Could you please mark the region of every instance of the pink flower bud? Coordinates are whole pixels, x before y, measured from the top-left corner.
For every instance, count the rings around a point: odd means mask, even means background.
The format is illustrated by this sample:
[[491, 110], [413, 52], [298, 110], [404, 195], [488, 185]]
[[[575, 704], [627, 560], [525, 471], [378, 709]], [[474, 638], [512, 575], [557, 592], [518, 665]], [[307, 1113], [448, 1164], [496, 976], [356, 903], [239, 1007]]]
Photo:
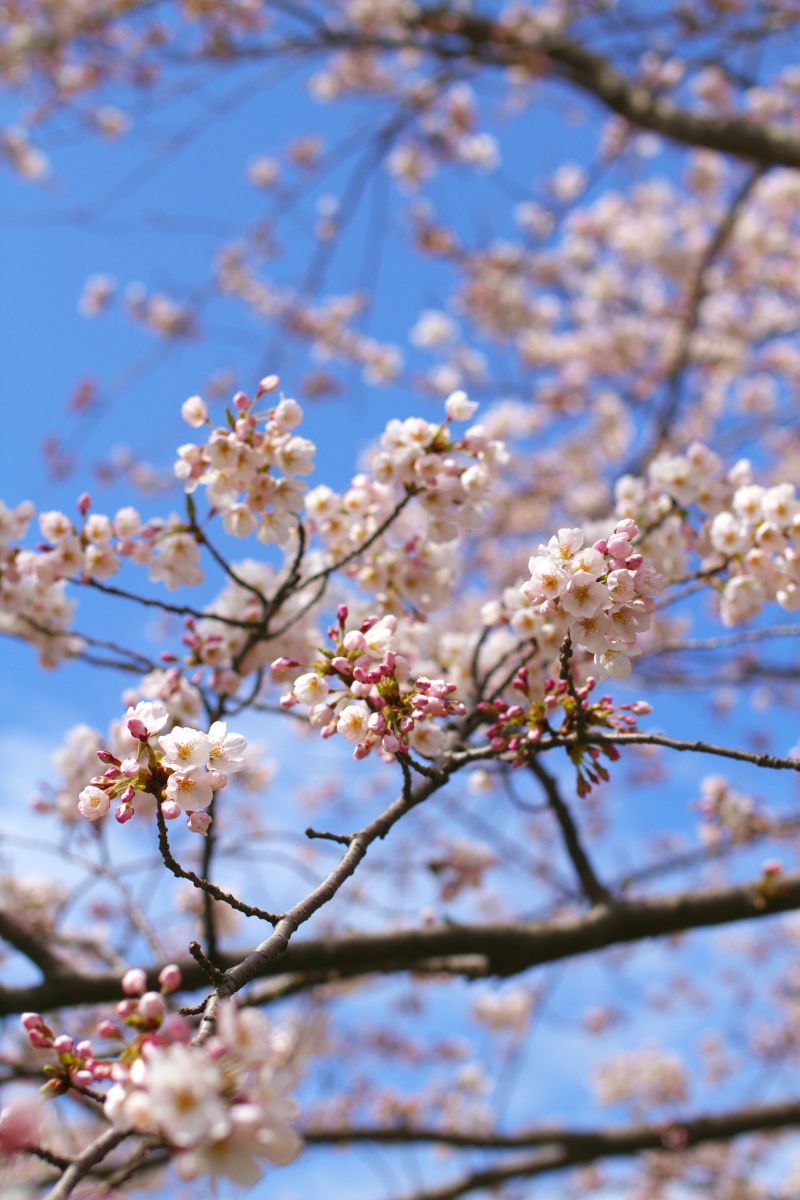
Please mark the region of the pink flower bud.
[[119, 797], [119, 801], [123, 804], [129, 804], [134, 798], [135, 794], [135, 790], [131, 784], [128, 784]]
[[137, 718], [133, 717], [128, 720], [127, 725], [130, 734], [139, 741], [146, 742], [149, 736], [147, 728], [142, 721]]
[[76, 1053], [83, 1058], [92, 1058], [93, 1054], [93, 1048], [92, 1043], [88, 1040], [81, 1040], [76, 1047]]
[[135, 1001], [129, 999], [117, 1002], [115, 1009], [118, 1016], [123, 1019], [126, 1019], [132, 1015], [136, 1010], [136, 1005]]
[[244, 411], [249, 407], [250, 403], [248, 396], [244, 392], [240, 391], [234, 395], [232, 403], [238, 411]]
[[104, 1039], [118, 1039], [123, 1037], [122, 1033], [117, 1025], [111, 1020], [106, 1018], [98, 1022], [96, 1029], [97, 1036]]
[[41, 1014], [33, 1012], [24, 1012], [20, 1019], [24, 1028], [28, 1031], [35, 1029], [41, 1029], [45, 1026]]
[[132, 819], [134, 815], [134, 810], [132, 805], [126, 803], [118, 806], [115, 812], [115, 818], [118, 823], [123, 824]]
[[190, 830], [205, 836], [206, 835], [212, 819], [208, 813], [196, 811], [189, 814], [187, 825]]
[[769, 859], [764, 862], [762, 870], [765, 877], [772, 878], [779, 876], [783, 871], [783, 865], [778, 859]]
[[123, 976], [121, 982], [121, 987], [126, 996], [141, 996], [145, 991], [147, 987], [147, 977], [145, 971], [140, 968], [130, 968]]
[[175, 1013], [167, 1016], [162, 1026], [160, 1031], [164, 1036], [168, 1037], [170, 1041], [186, 1043], [190, 1041], [194, 1031], [189, 1021], [184, 1017], [179, 1014]]
[[74, 1047], [74, 1039], [68, 1035], [59, 1035], [53, 1042], [54, 1049], [59, 1053], [70, 1053]]
[[182, 811], [179, 804], [175, 801], [171, 800], [166, 800], [161, 805], [161, 812], [166, 820], [172, 820], [176, 819], [180, 816]]
[[271, 392], [278, 388], [280, 381], [280, 377], [274, 373], [263, 378], [260, 382], [255, 397], [259, 398], [266, 393]]
[[46, 1048], [51, 1048], [53, 1044], [52, 1039], [40, 1029], [33, 1029], [28, 1032], [29, 1043], [35, 1048], [41, 1049]]
[[379, 736], [384, 733], [387, 727], [386, 720], [382, 713], [374, 712], [369, 716], [367, 723], [368, 729], [373, 733]]
[[337, 620], [342, 627], [346, 623], [349, 613], [348, 605], [344, 604], [340, 604], [337, 609]]
[[284, 674], [289, 670], [301, 665], [299, 661], [285, 656], [281, 656], [273, 661], [270, 665], [270, 669], [273, 674], [278, 675]]
[[73, 1071], [71, 1078], [74, 1085], [78, 1087], [89, 1087], [94, 1081], [94, 1077], [90, 1071], [84, 1069], [80, 1069], [74, 1072]]
[[102, 749], [95, 752], [99, 760], [107, 764], [111, 764], [117, 767], [121, 766], [120, 759], [113, 755], [112, 752], [106, 749]]
[[138, 1003], [138, 1014], [144, 1019], [148, 1021], [155, 1021], [159, 1020], [163, 1017], [166, 1010], [163, 998], [159, 993], [150, 991], [144, 994], [140, 999]]
[[214, 791], [224, 788], [228, 782], [228, 778], [226, 774], [216, 769], [210, 768], [207, 773], [209, 784]]
[[87, 514], [91, 505], [91, 496], [85, 492], [78, 497], [77, 503], [77, 507], [81, 515], [85, 517]]
[[356, 760], [360, 760], [366, 757], [369, 753], [371, 748], [371, 744], [365, 741], [363, 741], [357, 744], [353, 752], [353, 758]]
[[178, 965], [173, 963], [163, 967], [158, 977], [159, 984], [164, 992], [173, 992], [179, 989], [182, 983], [182, 974]]

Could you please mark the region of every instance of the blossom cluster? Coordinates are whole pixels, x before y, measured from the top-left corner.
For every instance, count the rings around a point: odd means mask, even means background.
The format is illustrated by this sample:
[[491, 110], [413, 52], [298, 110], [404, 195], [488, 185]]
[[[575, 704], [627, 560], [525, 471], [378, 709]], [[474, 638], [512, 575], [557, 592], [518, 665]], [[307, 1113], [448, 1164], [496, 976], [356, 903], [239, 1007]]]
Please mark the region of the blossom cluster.
[[[254, 532], [261, 542], [286, 545], [296, 527], [294, 516], [301, 508], [304, 486], [297, 478], [313, 471], [314, 443], [293, 432], [302, 420], [302, 410], [295, 400], [285, 398], [261, 415], [254, 407], [264, 395], [278, 387], [279, 379], [270, 375], [261, 382], [253, 401], [243, 391], [235, 394], [228, 428], [213, 426], [205, 444], [188, 443], [179, 447], [175, 473], [189, 494], [200, 484], [206, 487], [209, 500], [222, 517], [225, 530], [234, 537], [244, 537]], [[189, 397], [182, 407], [183, 419], [194, 429], [210, 424], [205, 403], [199, 396]]]
[[159, 991], [149, 989], [146, 973], [138, 967], [127, 971], [120, 981], [125, 998], [116, 1003], [114, 1017], [97, 1020], [96, 1033], [100, 1048], [89, 1038], [77, 1042], [67, 1034], [56, 1035], [39, 1013], [24, 1013], [22, 1023], [31, 1046], [56, 1056], [42, 1068], [48, 1080], [42, 1091], [51, 1097], [75, 1090], [102, 1097], [105, 1116], [116, 1128], [157, 1137], [170, 1149], [175, 1167], [184, 1178], [223, 1176], [251, 1188], [263, 1174], [262, 1159], [279, 1166], [292, 1161], [302, 1144], [291, 1123], [298, 1110], [289, 1096], [291, 1040], [255, 1010], [240, 1011], [232, 999], [220, 1004], [214, 1036], [200, 1044], [191, 1041], [192, 1027], [186, 1018], [169, 1010], [169, 995], [181, 986], [181, 971], [171, 963], [158, 974]]
[[639, 531], [634, 520], [624, 519], [616, 524], [612, 535], [585, 547], [585, 534], [580, 528], [562, 529], [528, 561], [532, 578], [521, 586], [522, 596], [542, 614], [558, 620], [574, 645], [594, 654], [595, 672], [601, 677], [626, 678], [631, 669], [630, 658], [638, 653], [637, 636], [648, 629], [655, 604], [653, 597], [665, 585], [662, 577], [632, 544]]
[[63, 655], [74, 652], [80, 643], [67, 633], [75, 605], [65, 594], [64, 584], [58, 576], [44, 577], [31, 566], [40, 557], [29, 551], [23, 551], [13, 544], [24, 537], [35, 511], [33, 504], [26, 500], [11, 510], [0, 500], [0, 631], [25, 638], [36, 646], [43, 666], [54, 666]]
[[226, 786], [229, 775], [243, 770], [246, 741], [242, 735], [228, 732], [226, 722], [215, 721], [207, 733], [190, 727], [176, 726], [152, 743], [151, 738], [165, 728], [171, 717], [166, 706], [162, 701], [141, 701], [126, 713], [127, 729], [136, 746], [135, 752], [122, 759], [106, 749], [97, 750], [97, 757], [108, 766], [102, 775], [96, 776], [79, 794], [78, 810], [86, 819], [94, 821], [108, 814], [113, 799], [117, 804], [114, 818], [123, 825], [134, 816], [135, 801], [145, 799], [150, 807], [155, 799], [165, 820], [174, 820], [184, 812], [188, 814], [188, 829], [205, 835], [211, 823], [211, 816], [204, 811], [210, 804], [216, 791]]
[[[768, 600], [790, 612], [800, 607], [800, 503], [793, 483], [783, 482], [768, 487], [757, 483], [751, 462], [742, 459], [726, 472], [719, 457], [700, 443], [693, 443], [684, 454], [661, 454], [650, 464], [646, 481], [624, 476], [617, 486], [617, 511], [655, 526], [646, 539], [647, 551], [670, 578], [680, 578], [689, 570], [688, 546], [701, 555], [701, 570], [715, 579], [720, 595], [720, 616], [724, 625], [733, 626], [756, 617]], [[700, 513], [699, 529], [694, 532], [689, 521], [694, 510]]]
[[755, 798], [735, 789], [725, 777], [718, 775], [704, 776], [701, 782], [701, 796], [697, 806], [702, 814], [703, 822], [700, 832], [702, 838], [707, 844], [712, 844], [727, 836], [737, 843], [747, 841], [768, 829], [769, 821], [759, 812]]
[[638, 1110], [680, 1103], [688, 1098], [688, 1080], [685, 1066], [678, 1057], [653, 1047], [646, 1047], [629, 1053], [620, 1053], [603, 1063], [596, 1072], [595, 1085], [599, 1102], [604, 1105], [623, 1103], [631, 1105]]
[[[456, 687], [442, 679], [411, 676], [409, 659], [396, 644], [397, 617], [368, 615], [357, 628], [348, 629], [349, 606], [340, 604], [336, 622], [328, 630], [333, 649], [321, 649], [310, 669], [295, 675], [291, 688], [280, 699], [285, 710], [299, 703], [306, 706], [309, 722], [326, 738], [338, 733], [355, 746], [354, 758], [364, 758], [376, 747], [389, 756], [414, 750], [426, 757], [435, 757], [444, 747], [445, 731], [441, 726], [428, 724], [435, 719], [464, 715], [464, 705], [453, 697]], [[302, 666], [298, 661], [279, 657], [272, 664], [273, 673], [282, 678]]]
[[459, 565], [455, 552], [459, 539], [484, 525], [489, 493], [509, 458], [505, 446], [480, 424], [470, 426], [461, 437], [453, 436], [451, 423], [470, 420], [478, 406], [461, 391], [455, 391], [445, 401], [446, 420], [438, 425], [417, 417], [390, 420], [363, 472], [355, 477], [343, 495], [322, 484], [307, 495], [305, 505], [310, 527], [325, 543], [325, 562], [341, 560], [375, 535], [399, 507], [416, 498], [395, 523], [395, 540], [386, 534], [347, 570], [364, 590], [370, 592], [385, 609], [395, 611], [399, 598], [425, 614], [440, 607], [450, 596]]

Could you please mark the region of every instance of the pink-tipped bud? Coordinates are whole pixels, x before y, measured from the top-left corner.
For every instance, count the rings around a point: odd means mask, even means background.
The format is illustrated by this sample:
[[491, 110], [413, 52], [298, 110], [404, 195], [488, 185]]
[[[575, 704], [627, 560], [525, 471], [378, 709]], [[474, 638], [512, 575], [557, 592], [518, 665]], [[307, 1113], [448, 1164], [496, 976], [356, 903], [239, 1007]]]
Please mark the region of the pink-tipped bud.
[[256, 394], [258, 399], [263, 395], [277, 389], [280, 383], [280, 377], [275, 374], [270, 374], [262, 379], [258, 386]]
[[131, 803], [135, 796], [135, 790], [132, 784], [128, 784], [119, 797], [120, 803], [127, 805]]
[[124, 1036], [118, 1026], [112, 1021], [106, 1018], [98, 1022], [96, 1029], [97, 1036], [103, 1039], [119, 1039]]
[[91, 506], [91, 496], [85, 492], [78, 497], [77, 504], [78, 510], [83, 517], [86, 516]]
[[349, 615], [349, 609], [347, 604], [340, 604], [337, 609], [337, 619], [341, 627], [344, 627]]
[[96, 752], [97, 757], [101, 762], [118, 767], [121, 765], [121, 760], [110, 751], [107, 749], [101, 749]]
[[163, 1017], [166, 1011], [163, 998], [158, 992], [146, 992], [140, 999], [138, 1003], [138, 1012], [141, 1017], [148, 1021], [160, 1021]]
[[71, 1079], [74, 1085], [78, 1087], [90, 1087], [94, 1081], [93, 1073], [84, 1069], [80, 1069], [72, 1073]]
[[160, 985], [163, 991], [169, 993], [176, 991], [182, 986], [182, 974], [180, 968], [177, 964], [172, 963], [163, 967], [159, 974], [158, 979]]
[[53, 1043], [52, 1039], [40, 1029], [33, 1029], [28, 1032], [29, 1043], [36, 1049], [52, 1048]]
[[189, 814], [187, 825], [191, 831], [206, 836], [212, 820], [209, 814], [205, 812], [196, 811]]
[[297, 667], [301, 665], [298, 660], [285, 656], [281, 656], [273, 660], [270, 665], [270, 669], [272, 673], [279, 676], [285, 673], [289, 670]]
[[239, 411], [246, 411], [250, 404], [249, 397], [242, 391], [238, 391], [233, 397], [232, 402], [235, 408]]
[[385, 718], [381, 712], [373, 712], [368, 719], [367, 724], [368, 729], [373, 733], [379, 736], [385, 732], [387, 727], [387, 723]]
[[226, 774], [216, 769], [212, 768], [207, 771], [208, 781], [213, 791], [217, 791], [225, 787], [228, 782], [228, 778]]
[[182, 811], [179, 804], [173, 800], [166, 800], [161, 805], [161, 812], [166, 820], [172, 820], [176, 819], [180, 816]]
[[118, 1016], [122, 1019], [126, 1019], [132, 1015], [136, 1010], [136, 1002], [131, 999], [128, 999], [117, 1002], [115, 1009]]
[[133, 717], [128, 720], [127, 726], [131, 736], [140, 741], [146, 742], [149, 736], [147, 728], [140, 719]]
[[82, 1057], [89, 1059], [93, 1057], [93, 1047], [91, 1041], [87, 1040], [81, 1040], [75, 1048], [77, 1054]]
[[59, 1053], [71, 1053], [74, 1048], [74, 1039], [68, 1035], [60, 1035], [54, 1039], [53, 1044], [54, 1049]]
[[118, 806], [115, 812], [115, 819], [120, 824], [126, 823], [132, 819], [134, 815], [134, 809], [132, 805], [125, 803]]
[[43, 1029], [45, 1026], [41, 1014], [34, 1012], [24, 1012], [20, 1018], [23, 1026], [28, 1032], [35, 1029]]
[[121, 982], [121, 987], [126, 996], [140, 996], [147, 990], [147, 979], [146, 972], [140, 968], [131, 968], [124, 973]]
[[365, 740], [357, 744], [353, 752], [353, 758], [356, 760], [364, 759], [370, 752], [371, 748], [371, 744]]

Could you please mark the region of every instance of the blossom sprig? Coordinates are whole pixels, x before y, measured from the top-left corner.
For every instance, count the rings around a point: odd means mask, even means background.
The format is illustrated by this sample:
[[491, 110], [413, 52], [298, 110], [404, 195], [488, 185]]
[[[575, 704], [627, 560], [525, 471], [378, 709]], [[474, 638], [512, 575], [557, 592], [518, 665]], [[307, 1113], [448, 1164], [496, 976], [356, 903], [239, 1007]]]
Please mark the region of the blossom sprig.
[[540, 614], [558, 620], [575, 645], [594, 655], [594, 674], [600, 677], [626, 678], [631, 672], [631, 658], [640, 652], [636, 637], [648, 630], [655, 605], [654, 597], [664, 586], [664, 579], [632, 544], [640, 530], [633, 519], [622, 519], [611, 534], [586, 547], [584, 530], [562, 528], [529, 561], [531, 577], [520, 589], [521, 594]]
[[405, 507], [401, 520], [391, 522], [391, 529], [345, 570], [387, 610], [396, 612], [399, 599], [425, 614], [441, 607], [449, 599], [459, 568], [457, 548], [463, 537], [484, 525], [491, 491], [509, 458], [505, 445], [477, 423], [458, 436], [452, 423], [470, 420], [478, 406], [462, 392], [454, 392], [445, 403], [445, 419], [438, 424], [421, 418], [393, 419], [387, 425], [374, 452], [368, 457], [365, 470], [354, 477], [348, 489], [340, 495], [323, 483], [306, 496], [305, 507], [309, 528], [323, 540], [325, 561], [343, 560], [379, 530], [395, 510]]
[[107, 768], [103, 775], [94, 777], [79, 795], [78, 810], [88, 820], [97, 820], [109, 812], [112, 801], [116, 801], [115, 819], [122, 825], [135, 815], [134, 803], [144, 795], [151, 801], [155, 796], [165, 820], [173, 820], [186, 812], [188, 829], [205, 835], [211, 823], [211, 816], [204, 811], [211, 803], [214, 793], [228, 785], [228, 775], [241, 771], [245, 765], [246, 739], [240, 734], [228, 732], [226, 722], [215, 721], [206, 733], [188, 726], [174, 726], [168, 733], [160, 734], [170, 719], [166, 705], [160, 701], [142, 701], [129, 708], [126, 717], [127, 731], [138, 744], [137, 752], [121, 759], [105, 748], [96, 752]]
[[[349, 606], [340, 604], [336, 621], [327, 632], [333, 647], [320, 649], [311, 669], [296, 675], [289, 691], [280, 699], [283, 709], [300, 703], [307, 707], [309, 721], [326, 738], [338, 733], [354, 745], [354, 759], [364, 758], [376, 747], [389, 757], [414, 749], [428, 757], [435, 757], [443, 747], [445, 733], [441, 726], [427, 724], [435, 719], [464, 714], [464, 705], [453, 697], [457, 686], [444, 680], [412, 675], [410, 661], [396, 644], [397, 618], [392, 615], [366, 617], [357, 628], [348, 629]], [[301, 666], [296, 660], [278, 659], [273, 664], [273, 672], [280, 676]]]
[[211, 430], [204, 445], [189, 443], [179, 446], [175, 474], [190, 495], [202, 483], [215, 510], [220, 513], [226, 531], [233, 536], [242, 538], [254, 532], [260, 542], [286, 545], [296, 529], [295, 513], [301, 509], [305, 486], [297, 479], [313, 471], [314, 443], [294, 432], [303, 419], [302, 409], [294, 399], [284, 397], [274, 406], [260, 413], [256, 407], [264, 396], [276, 390], [280, 382], [277, 376], [269, 376], [262, 380], [253, 399], [242, 392], [237, 392], [227, 413], [227, 426], [212, 426], [202, 397], [190, 397], [182, 407], [183, 418], [194, 429], [209, 425]]
[[592, 732], [629, 732], [637, 728], [637, 717], [652, 712], [651, 704], [642, 700], [617, 705], [609, 694], [590, 699], [599, 681], [591, 675], [582, 685], [570, 685], [570, 680], [551, 677], [546, 680], [543, 692], [533, 688], [530, 672], [523, 665], [515, 675], [512, 686], [520, 695], [519, 703], [511, 703], [501, 698], [479, 703], [478, 710], [489, 724], [486, 732], [492, 749], [500, 755], [509, 756], [513, 766], [519, 767], [527, 763], [541, 741], [551, 737], [577, 739], [567, 749], [577, 774], [577, 794], [582, 797], [588, 795], [594, 785], [609, 781], [610, 775], [601, 758], [617, 762], [621, 753], [612, 743], [593, 744], [587, 739]]
[[769, 601], [788, 611], [800, 609], [800, 502], [793, 482], [780, 482], [767, 487], [757, 482], [752, 463], [742, 459], [726, 471], [720, 457], [698, 441], [681, 454], [661, 454], [652, 461], [643, 480], [627, 475], [616, 484], [617, 512], [648, 527], [644, 540], [648, 553], [667, 576], [678, 581], [689, 576], [692, 566], [689, 549], [700, 555], [700, 573], [706, 573], [718, 593], [721, 623], [730, 627], [754, 619]]
[[193, 1029], [187, 1018], [171, 1009], [171, 995], [183, 985], [179, 966], [168, 963], [158, 975], [159, 990], [148, 989], [147, 974], [139, 968], [129, 969], [120, 980], [124, 997], [115, 1004], [112, 1015], [99, 1017], [95, 1031], [104, 1051], [99, 1054], [92, 1039], [75, 1040], [69, 1034], [56, 1034], [36, 1012], [22, 1014], [22, 1026], [32, 1047], [53, 1056], [42, 1068], [47, 1081], [40, 1090], [50, 1100], [76, 1089], [102, 1102], [106, 1118], [118, 1129], [155, 1137], [170, 1151], [177, 1170], [185, 1178], [224, 1176], [243, 1186], [253, 1186], [263, 1174], [263, 1159], [280, 1166], [296, 1157], [302, 1143], [292, 1124], [298, 1108], [288, 1095], [292, 1080], [289, 1071], [291, 1041], [255, 1010], [240, 1011], [232, 999], [220, 1004], [215, 1035], [201, 1045], [191, 1043]]

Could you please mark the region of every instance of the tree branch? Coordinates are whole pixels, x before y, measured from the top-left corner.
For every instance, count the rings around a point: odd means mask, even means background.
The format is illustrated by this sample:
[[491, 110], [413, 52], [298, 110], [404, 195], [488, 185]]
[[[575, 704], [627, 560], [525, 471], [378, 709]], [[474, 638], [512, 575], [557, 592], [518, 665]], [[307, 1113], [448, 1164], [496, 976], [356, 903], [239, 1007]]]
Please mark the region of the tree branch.
[[[678, 892], [597, 906], [590, 911], [529, 922], [477, 925], [445, 924], [429, 928], [306, 939], [282, 946], [279, 940], [287, 936], [287, 926], [250, 954], [220, 953], [218, 965], [227, 968], [234, 991], [253, 979], [311, 973], [310, 986], [346, 978], [426, 969], [434, 960], [442, 973], [509, 977], [541, 965], [647, 939], [765, 917], [800, 909], [800, 871], [795, 871], [766, 886], [762, 879], [718, 888]], [[117, 973], [89, 976], [74, 973], [28, 987], [0, 988], [0, 1016], [118, 1000], [121, 992]], [[186, 991], [201, 988], [208, 982], [204, 973], [192, 957], [180, 961]], [[341, 884], [352, 861], [345, 855], [326, 882], [309, 895], [317, 908], [326, 901], [319, 891]], [[297, 910], [307, 911], [312, 902], [308, 897], [284, 919], [300, 923]], [[150, 986], [156, 988], [160, 962], [148, 971]], [[477, 958], [485, 964], [482, 972], [477, 971]]]

